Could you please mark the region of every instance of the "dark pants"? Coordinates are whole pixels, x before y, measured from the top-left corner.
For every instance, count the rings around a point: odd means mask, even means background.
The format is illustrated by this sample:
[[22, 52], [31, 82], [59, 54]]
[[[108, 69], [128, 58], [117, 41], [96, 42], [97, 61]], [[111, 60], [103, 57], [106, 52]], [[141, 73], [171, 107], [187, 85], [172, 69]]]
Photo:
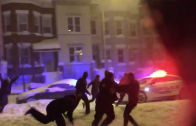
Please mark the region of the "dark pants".
[[96, 93], [92, 92], [92, 99], [88, 101], [90, 102], [88, 103], [95, 101], [95, 100], [97, 96], [98, 92], [94, 92]]
[[79, 98], [78, 98], [75, 108], [77, 107], [81, 99], [85, 102], [86, 109], [86, 113], [87, 115], [90, 111], [90, 105], [88, 100], [88, 96], [87, 98], [86, 94], [84, 94]]
[[108, 126], [111, 122], [112, 124], [112, 122], [115, 118], [115, 116], [114, 109], [112, 104], [101, 104], [97, 103], [95, 107], [95, 111], [96, 111], [94, 118], [94, 121], [92, 122], [92, 126], [98, 126], [98, 125], [104, 114], [108, 115], [107, 116], [106, 119], [102, 122], [101, 126]]
[[[48, 124], [50, 122], [55, 121], [57, 125], [58, 126], [66, 126], [65, 120], [64, 119], [62, 113], [54, 113], [54, 112], [50, 114], [50, 113], [47, 112], [47, 115], [45, 115], [41, 113], [35, 109], [32, 108], [30, 114], [38, 121], [43, 124]], [[69, 117], [69, 114], [68, 115]]]
[[138, 125], [131, 115], [130, 114], [131, 112], [137, 104], [134, 104], [130, 102], [126, 105], [126, 107], [124, 111], [124, 126], [127, 126], [128, 125], [128, 121], [130, 121], [134, 126], [138, 126]]
[[8, 103], [8, 95], [0, 95], [0, 113], [2, 113], [4, 108]]

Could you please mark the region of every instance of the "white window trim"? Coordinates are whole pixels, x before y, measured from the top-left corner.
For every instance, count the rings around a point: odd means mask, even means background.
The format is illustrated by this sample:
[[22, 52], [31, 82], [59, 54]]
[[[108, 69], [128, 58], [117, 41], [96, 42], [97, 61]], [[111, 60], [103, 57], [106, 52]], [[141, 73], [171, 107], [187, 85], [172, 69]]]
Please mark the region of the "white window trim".
[[[82, 61], [78, 62], [77, 60], [76, 62], [77, 56], [77, 54], [75, 54], [75, 51], [77, 47], [78, 47], [82, 48], [82, 53], [83, 53], [83, 46], [69, 46], [69, 50], [70, 48], [74, 48], [74, 62], [69, 61], [70, 64], [79, 64], [83, 63], [83, 54], [82, 55]], [[69, 53], [69, 59], [70, 61], [70, 57], [71, 55], [69, 51]]]
[[[119, 38], [124, 38], [125, 37], [124, 34], [123, 24], [123, 20], [115, 20], [115, 28], [116, 37]], [[121, 22], [122, 35], [117, 35], [117, 31], [118, 27], [117, 29], [117, 23], [116, 22], [119, 21]]]
[[[5, 44], [6, 52], [6, 58], [9, 58], [7, 56], [8, 52], [8, 48], [9, 49], [13, 48], [13, 44], [11, 43], [7, 44]], [[8, 68], [13, 68], [13, 64], [8, 64]]]
[[[130, 23], [128, 24], [129, 28], [129, 37], [132, 38], [138, 38], [138, 32], [139, 34], [138, 29], [137, 21], [135, 20], [131, 20], [127, 23]], [[135, 26], [136, 36], [131, 36], [131, 32], [130, 25], [131, 23], [135, 24]]]
[[118, 21], [123, 21], [124, 19], [124, 17], [117, 16], [113, 18], [115, 19], [113, 20]]
[[[73, 34], [80, 34], [82, 31], [81, 20], [81, 16], [69, 16], [67, 18], [68, 21], [68, 18], [72, 18], [73, 20], [73, 25], [74, 31], [70, 32], [68, 31], [68, 33]], [[76, 28], [74, 27], [76, 27], [75, 22], [75, 18], [78, 17], [80, 20], [80, 32], [76, 32]], [[68, 26], [69, 25], [67, 21], [67, 30], [69, 30], [68, 27]]]
[[[53, 37], [53, 33], [52, 22], [52, 14], [42, 14], [42, 32], [44, 37]], [[43, 23], [44, 25], [43, 18], [47, 18], [50, 19], [51, 23], [50, 25], [51, 31], [51, 33], [44, 33], [44, 27]]]
[[29, 47], [32, 45], [29, 43], [17, 43], [17, 45], [19, 49], [19, 63], [20, 67], [25, 67], [23, 68], [31, 67], [31, 57], [29, 56], [29, 64], [23, 64], [22, 66], [21, 61], [21, 57], [22, 59], [21, 54], [21, 49], [23, 48], [29, 48], [29, 53], [30, 55], [30, 48]]
[[[42, 61], [43, 58], [41, 54], [39, 53], [41, 53], [43, 52], [38, 52], [39, 54], [40, 61], [41, 61], [40, 64], [33, 65], [36, 67], [43, 67], [44, 65]], [[34, 62], [35, 62], [35, 61], [34, 60]]]
[[[38, 20], [38, 24], [33, 23], [35, 24], [33, 25], [38, 25], [38, 32], [35, 32], [36, 35], [41, 35], [41, 21], [40, 23], [41, 14], [39, 12], [33, 11], [34, 17], [35, 18], [36, 18], [40, 19]], [[35, 20], [36, 19], [34, 19], [34, 20]]]
[[[17, 30], [19, 35], [22, 35], [20, 34], [25, 35], [29, 35], [30, 34], [29, 31], [29, 21], [28, 23], [29, 19], [28, 17], [29, 11], [24, 11], [26, 10], [22, 11], [24, 10], [16, 10], [17, 16]], [[27, 31], [20, 32], [19, 27], [20, 23], [19, 22], [19, 16], [21, 15], [26, 15], [27, 17], [27, 25], [26, 23], [27, 27]], [[18, 11], [18, 12], [17, 13], [17, 11]]]
[[125, 49], [126, 47], [126, 45], [124, 44], [118, 44], [114, 46], [117, 48], [115, 49]]

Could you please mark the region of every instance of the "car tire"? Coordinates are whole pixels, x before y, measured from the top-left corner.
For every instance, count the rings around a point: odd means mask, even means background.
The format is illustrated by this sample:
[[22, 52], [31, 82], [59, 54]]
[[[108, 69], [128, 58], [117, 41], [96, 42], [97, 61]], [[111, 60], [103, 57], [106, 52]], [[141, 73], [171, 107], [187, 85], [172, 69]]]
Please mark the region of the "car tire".
[[145, 92], [144, 91], [140, 91], [139, 93], [138, 100], [139, 103], [145, 103], [147, 100], [147, 96]]
[[26, 101], [27, 103], [31, 102], [36, 101], [38, 100], [32, 97], [28, 98]]
[[183, 89], [182, 87], [179, 94], [179, 98], [182, 100], [191, 98], [190, 97], [190, 95], [188, 90], [187, 87], [183, 87]]

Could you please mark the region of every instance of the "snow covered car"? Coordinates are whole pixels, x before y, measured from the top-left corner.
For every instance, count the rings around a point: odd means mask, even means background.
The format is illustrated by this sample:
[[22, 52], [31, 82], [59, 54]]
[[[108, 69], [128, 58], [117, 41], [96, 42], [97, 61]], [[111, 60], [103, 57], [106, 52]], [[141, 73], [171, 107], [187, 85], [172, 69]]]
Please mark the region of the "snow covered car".
[[[184, 99], [188, 98], [189, 93], [188, 93], [187, 89], [182, 80], [179, 76], [168, 74], [164, 71], [158, 71], [156, 72], [155, 72], [149, 76], [139, 79], [140, 87], [139, 98], [139, 102], [142, 103], [151, 101], [162, 100], [170, 98], [176, 98], [177, 95], [180, 99]], [[128, 101], [128, 96], [126, 95], [123, 100], [124, 102]]]
[[24, 103], [32, 101], [35, 101], [41, 99], [56, 99], [62, 97], [66, 95], [74, 94], [75, 92], [75, 85], [77, 81], [78, 80], [72, 79], [63, 79], [65, 80], [61, 80], [48, 85], [43, 86], [39, 88], [37, 88], [33, 90], [28, 91], [18, 95], [17, 94], [16, 101], [17, 104]]

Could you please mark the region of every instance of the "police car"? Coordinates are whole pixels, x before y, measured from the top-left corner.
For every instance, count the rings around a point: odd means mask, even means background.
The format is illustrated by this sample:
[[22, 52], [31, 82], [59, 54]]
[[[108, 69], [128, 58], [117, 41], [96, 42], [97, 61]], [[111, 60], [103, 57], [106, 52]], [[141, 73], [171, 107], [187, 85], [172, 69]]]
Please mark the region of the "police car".
[[[170, 98], [175, 98], [177, 97], [181, 99], [186, 99], [190, 96], [189, 95], [188, 91], [182, 80], [179, 76], [168, 74], [164, 71], [162, 70], [160, 70], [155, 72], [149, 76], [142, 78], [138, 80], [140, 84], [139, 101], [141, 103], [152, 101], [162, 100]], [[127, 94], [123, 100], [124, 101], [128, 101], [128, 97]]]

